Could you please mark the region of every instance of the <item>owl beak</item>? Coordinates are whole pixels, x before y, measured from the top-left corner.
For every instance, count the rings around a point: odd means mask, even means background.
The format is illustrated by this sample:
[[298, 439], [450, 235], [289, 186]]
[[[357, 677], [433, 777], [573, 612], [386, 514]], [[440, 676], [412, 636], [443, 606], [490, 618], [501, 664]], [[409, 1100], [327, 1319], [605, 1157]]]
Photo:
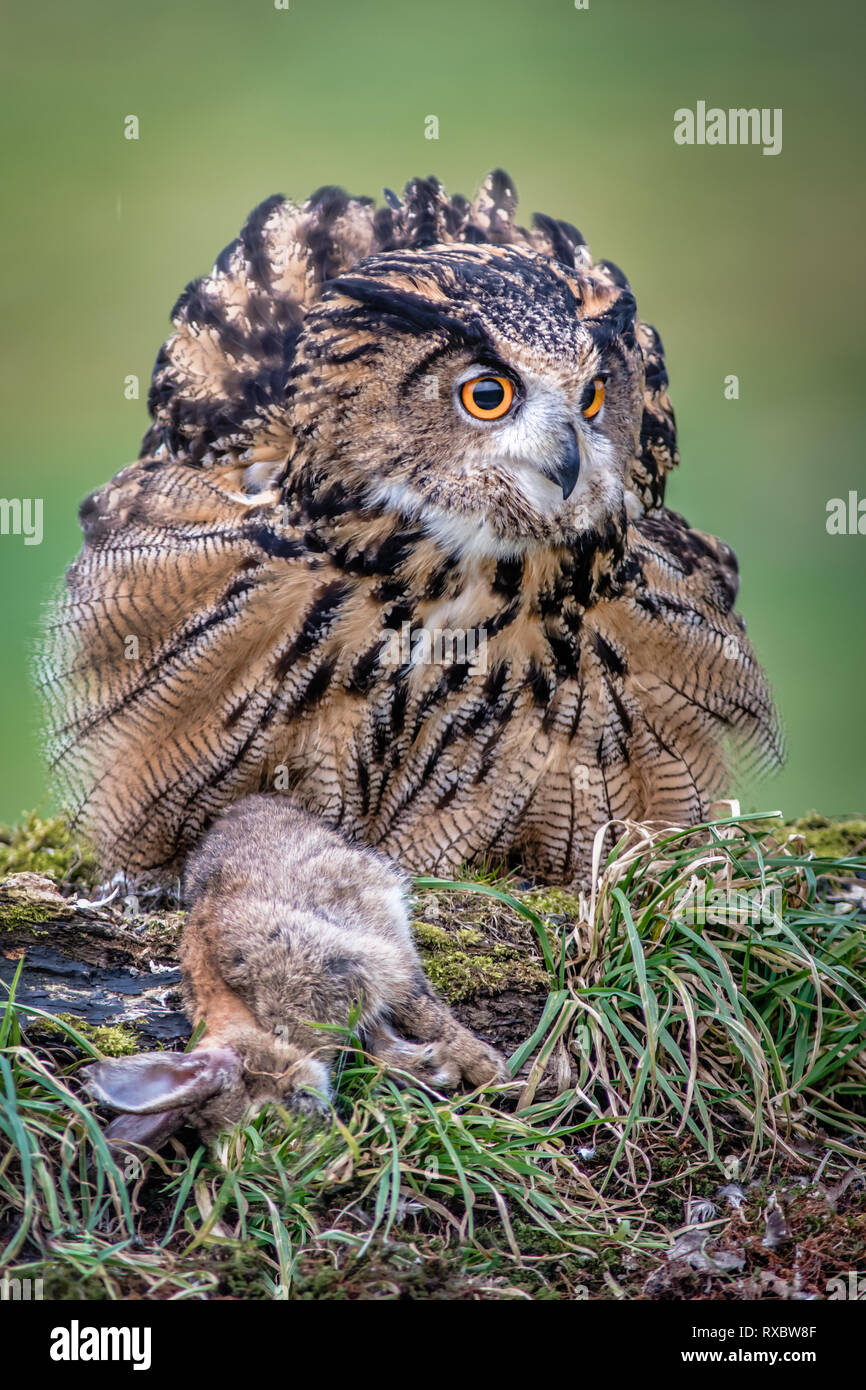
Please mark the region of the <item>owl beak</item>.
[[568, 444], [564, 452], [556, 462], [544, 470], [562, 489], [563, 500], [567, 500], [575, 488], [579, 475], [581, 463], [579, 445], [575, 435], [571, 434]]

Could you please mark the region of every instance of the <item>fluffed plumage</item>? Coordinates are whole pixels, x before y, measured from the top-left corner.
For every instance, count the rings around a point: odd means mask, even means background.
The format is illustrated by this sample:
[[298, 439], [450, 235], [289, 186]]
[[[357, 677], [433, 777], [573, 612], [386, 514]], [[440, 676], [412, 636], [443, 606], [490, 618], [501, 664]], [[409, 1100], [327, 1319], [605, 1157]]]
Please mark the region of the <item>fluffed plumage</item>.
[[[595, 830], [614, 817], [693, 824], [728, 787], [732, 752], [750, 752], [763, 764], [779, 760], [780, 742], [770, 694], [733, 607], [738, 585], [733, 552], [663, 507], [665, 476], [678, 460], [661, 339], [641, 320], [623, 272], [593, 257], [572, 225], [537, 215], [530, 231], [516, 224], [513, 184], [497, 170], [474, 202], [446, 196], [436, 179], [416, 180], [381, 208], [326, 187], [299, 206], [277, 196], [260, 205], [208, 276], [189, 285], [173, 310], [174, 331], [157, 357], [142, 455], [81, 506], [85, 544], [51, 620], [45, 660], [53, 764], [107, 868], [162, 878], [176, 873], [186, 853], [225, 806], [248, 792], [279, 789], [348, 837], [376, 846], [411, 871], [451, 872], [484, 856], [508, 860], [552, 881], [585, 879]], [[481, 372], [509, 382], [515, 405], [501, 421], [469, 419], [460, 391]], [[583, 402], [593, 382], [603, 381], [604, 407], [590, 420]], [[440, 660], [441, 633], [462, 634]]]

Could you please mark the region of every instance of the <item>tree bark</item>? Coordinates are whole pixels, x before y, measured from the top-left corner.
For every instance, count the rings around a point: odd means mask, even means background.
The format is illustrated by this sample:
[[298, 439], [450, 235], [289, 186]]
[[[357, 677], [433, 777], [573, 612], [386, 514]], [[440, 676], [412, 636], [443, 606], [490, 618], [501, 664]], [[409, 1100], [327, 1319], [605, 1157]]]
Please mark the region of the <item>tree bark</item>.
[[[182, 918], [178, 912], [151, 919], [128, 919], [110, 905], [99, 906], [82, 899], [64, 898], [50, 878], [24, 872], [0, 881], [0, 979], [9, 986], [23, 958], [23, 966], [15, 992], [15, 1002], [26, 1012], [31, 1008], [76, 1018], [86, 1026], [125, 1025], [140, 1039], [142, 1049], [184, 1046], [191, 1029], [183, 1010], [177, 954]], [[34, 1017], [33, 1030], [38, 1033], [40, 1024]]]

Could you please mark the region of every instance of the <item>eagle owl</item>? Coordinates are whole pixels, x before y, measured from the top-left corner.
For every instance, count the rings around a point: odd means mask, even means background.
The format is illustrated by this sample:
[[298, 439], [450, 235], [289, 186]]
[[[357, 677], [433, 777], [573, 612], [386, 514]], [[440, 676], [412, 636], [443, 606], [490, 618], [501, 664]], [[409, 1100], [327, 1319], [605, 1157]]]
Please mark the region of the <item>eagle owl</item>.
[[52, 761], [106, 868], [166, 881], [226, 805], [250, 793], [279, 790], [348, 838], [374, 846], [412, 872], [450, 873], [485, 856], [555, 882], [585, 880], [597, 828], [619, 818], [694, 824], [727, 786], [735, 753], [769, 764], [781, 755], [772, 699], [734, 608], [738, 571], [732, 550], [663, 506], [665, 478], [678, 459], [661, 339], [638, 315], [628, 280], [612, 262], [596, 261], [572, 224], [537, 214], [530, 230], [516, 223], [513, 182], [497, 170], [474, 201], [447, 196], [437, 179], [416, 179], [381, 207], [326, 186], [299, 205], [276, 195], [260, 205], [206, 276], [189, 284], [173, 310], [173, 331], [156, 359], [141, 456], [81, 505], [84, 544], [51, 620], [46, 663]]

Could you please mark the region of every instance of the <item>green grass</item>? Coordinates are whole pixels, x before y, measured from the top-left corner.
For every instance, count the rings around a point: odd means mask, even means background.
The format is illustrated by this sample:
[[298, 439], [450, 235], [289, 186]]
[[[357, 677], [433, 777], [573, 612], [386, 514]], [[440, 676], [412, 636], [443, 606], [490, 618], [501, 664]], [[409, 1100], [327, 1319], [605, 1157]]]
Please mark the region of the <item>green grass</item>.
[[[707, 1238], [739, 1241], [755, 1289], [771, 1257], [756, 1235], [765, 1194], [820, 1167], [826, 1185], [866, 1159], [866, 917], [857, 888], [866, 860], [857, 856], [817, 857], [800, 837], [768, 832], [767, 822], [746, 818], [652, 836], [636, 828], [600, 865], [592, 895], [520, 890], [513, 884], [417, 881], [419, 892], [468, 893], [505, 905], [531, 923], [550, 984], [539, 1026], [511, 1056], [512, 1085], [452, 1098], [381, 1071], [347, 1032], [332, 1123], [320, 1126], [273, 1109], [221, 1139], [213, 1149], [179, 1146], [145, 1162], [112, 1155], [76, 1077], [83, 1058], [97, 1054], [93, 1044], [62, 1020], [46, 1044], [9, 998], [0, 1034], [0, 1272], [44, 1280], [47, 1297], [260, 1298], [558, 1298], [631, 1296], [668, 1272], [667, 1255], [689, 1199], [712, 1194], [733, 1175], [754, 1207], [753, 1230], [743, 1213], [708, 1220]], [[847, 1199], [820, 1204], [815, 1179], [799, 1187], [790, 1222], [818, 1293], [845, 1249], [863, 1252], [866, 1201], [849, 1180]], [[775, 897], [764, 922], [714, 922], [678, 909], [683, 894], [701, 887]], [[713, 1296], [742, 1298], [742, 1276], [718, 1274]], [[772, 1257], [773, 1279], [785, 1264]]]

